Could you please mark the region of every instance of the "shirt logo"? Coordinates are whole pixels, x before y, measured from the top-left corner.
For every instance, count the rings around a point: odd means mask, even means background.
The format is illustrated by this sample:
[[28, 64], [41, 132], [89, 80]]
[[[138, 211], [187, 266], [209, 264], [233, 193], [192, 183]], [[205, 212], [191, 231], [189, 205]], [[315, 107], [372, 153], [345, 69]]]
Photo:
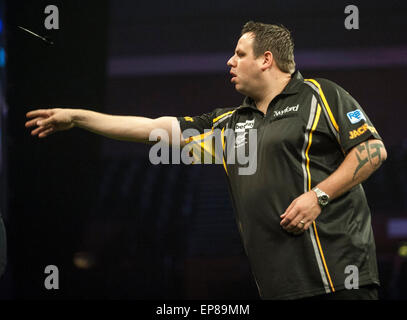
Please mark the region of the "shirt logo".
[[354, 124], [360, 122], [362, 119], [366, 121], [366, 119], [364, 115], [361, 111], [360, 109], [356, 109], [356, 110], [348, 112], [347, 115], [348, 118], [352, 124]]
[[237, 123], [236, 124], [234, 132], [236, 133], [235, 142], [235, 148], [243, 147], [246, 143], [247, 145], [247, 140], [246, 135], [249, 133], [246, 130], [252, 129], [254, 126], [254, 121], [256, 120], [252, 119], [254, 120], [246, 120], [245, 122], [241, 122]]
[[299, 104], [297, 104], [297, 105], [289, 107], [288, 105], [285, 109], [277, 111], [274, 111], [274, 116], [276, 117], [281, 116], [289, 112], [297, 112], [299, 107]]
[[247, 129], [250, 129], [254, 127], [254, 119], [252, 120], [246, 120], [246, 122], [242, 122], [236, 123], [235, 130], [236, 134], [238, 132], [243, 132]]

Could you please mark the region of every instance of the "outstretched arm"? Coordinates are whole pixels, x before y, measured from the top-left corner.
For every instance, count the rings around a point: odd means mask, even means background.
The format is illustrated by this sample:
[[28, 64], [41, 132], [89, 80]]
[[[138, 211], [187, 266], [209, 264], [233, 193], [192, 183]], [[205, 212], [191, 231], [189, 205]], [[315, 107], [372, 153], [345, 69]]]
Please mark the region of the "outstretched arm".
[[[351, 150], [345, 158], [341, 165], [327, 178], [316, 186], [330, 196], [330, 200], [335, 199], [356, 185], [367, 179], [374, 171], [380, 167], [387, 157], [387, 152], [381, 140], [374, 139], [370, 139], [358, 145]], [[314, 191], [309, 191], [294, 199], [283, 215], [281, 215], [282, 220], [280, 225], [287, 231], [296, 234], [308, 229], [311, 224], [321, 213], [321, 209], [318, 203], [317, 197]], [[301, 220], [305, 222], [303, 229], [298, 229], [297, 226]]]
[[70, 129], [74, 127], [78, 127], [97, 134], [105, 136], [112, 139], [148, 143], [149, 143], [149, 137], [151, 132], [156, 129], [166, 130], [167, 135], [163, 135], [163, 139], [169, 138], [169, 143], [176, 141], [180, 141], [182, 146], [184, 144], [179, 125], [176, 117], [162, 117], [154, 119], [142, 117], [130, 116], [119, 116], [104, 114], [88, 110], [80, 109], [54, 108], [56, 109], [39, 109], [28, 112], [26, 116], [31, 120], [27, 121], [25, 127], [37, 127], [30, 133], [33, 135], [38, 135], [39, 138], [44, 138], [56, 132]]

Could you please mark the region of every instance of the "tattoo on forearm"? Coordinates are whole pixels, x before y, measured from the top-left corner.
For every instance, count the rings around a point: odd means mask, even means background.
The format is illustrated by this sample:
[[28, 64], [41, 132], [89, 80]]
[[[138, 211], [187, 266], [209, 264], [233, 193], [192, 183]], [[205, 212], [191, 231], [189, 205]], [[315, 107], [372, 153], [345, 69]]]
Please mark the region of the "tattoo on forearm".
[[368, 158], [362, 159], [360, 156], [361, 153], [365, 150], [365, 146], [361, 145], [359, 145], [358, 147], [357, 145], [357, 150], [356, 157], [358, 161], [358, 166], [357, 166], [353, 175], [353, 178], [354, 180], [357, 173], [369, 160]]
[[[379, 143], [370, 143], [369, 145], [369, 141], [368, 141], [363, 144], [361, 144], [356, 148], [357, 152], [356, 153], [356, 157], [358, 161], [358, 166], [357, 166], [353, 175], [353, 179], [355, 179], [357, 173], [369, 162], [374, 169], [377, 169], [380, 165], [382, 161], [381, 154], [381, 148], [384, 148], [383, 144]], [[362, 159], [362, 152], [366, 150], [367, 152], [367, 157], [366, 157]], [[374, 158], [378, 158], [377, 162], [373, 162]], [[369, 151], [371, 150], [375, 151], [372, 153]]]

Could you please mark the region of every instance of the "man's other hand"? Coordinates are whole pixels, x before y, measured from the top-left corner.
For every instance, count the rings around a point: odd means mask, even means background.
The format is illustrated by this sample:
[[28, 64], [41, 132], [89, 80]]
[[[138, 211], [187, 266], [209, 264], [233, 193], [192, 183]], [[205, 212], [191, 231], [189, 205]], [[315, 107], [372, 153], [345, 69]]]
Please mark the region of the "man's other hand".
[[313, 191], [309, 191], [296, 198], [292, 202], [286, 210], [285, 213], [280, 216], [282, 220], [280, 224], [286, 231], [295, 235], [298, 235], [308, 229], [313, 222], [318, 217], [321, 212], [321, 209], [318, 203], [317, 194]]

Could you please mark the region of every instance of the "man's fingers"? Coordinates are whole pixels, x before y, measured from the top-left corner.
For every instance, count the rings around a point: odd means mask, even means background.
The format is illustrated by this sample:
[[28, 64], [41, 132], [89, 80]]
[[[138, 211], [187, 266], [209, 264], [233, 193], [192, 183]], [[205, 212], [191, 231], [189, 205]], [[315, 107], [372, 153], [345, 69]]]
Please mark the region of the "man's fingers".
[[284, 229], [288, 232], [295, 233], [303, 230], [301, 223], [299, 226], [298, 224], [296, 225], [293, 223], [290, 224]]
[[297, 215], [287, 227], [287, 231], [293, 232], [297, 232], [301, 231], [304, 227], [306, 222], [304, 216], [302, 215]]
[[280, 217], [283, 218], [287, 216], [290, 212], [292, 208], [293, 208], [295, 204], [295, 200], [293, 201], [292, 201], [288, 208], [285, 211]]
[[40, 116], [41, 112], [42, 114], [44, 110], [33, 110], [26, 113], [26, 115], [27, 118], [32, 118], [38, 116]]
[[292, 227], [287, 228], [286, 232], [287, 231], [295, 234], [297, 233], [300, 233], [304, 231], [302, 224]]
[[25, 127], [31, 127], [36, 125], [42, 127], [40, 126], [45, 127], [49, 125], [53, 122], [52, 116], [54, 112], [50, 109], [37, 109], [39, 110], [34, 110], [27, 113], [26, 116], [28, 118], [35, 118], [30, 120], [25, 123]]
[[41, 117], [38, 117], [36, 118], [26, 122], [25, 124], [25, 128], [26, 126], [27, 128], [30, 127], [37, 125], [37, 122], [42, 120], [45, 118]]
[[309, 228], [313, 223], [313, 221], [309, 221], [311, 222], [306, 223], [304, 227], [304, 230], [308, 230]]
[[51, 115], [52, 115], [52, 111], [49, 109], [36, 109], [38, 110], [33, 110], [25, 114], [27, 118], [40, 117], [47, 117]]
[[283, 219], [280, 224], [283, 228], [286, 228], [295, 218], [298, 212], [298, 209], [294, 206], [287, 214]]
[[299, 235], [306, 231], [307, 230], [308, 230], [312, 223], [312, 221], [311, 221], [307, 223], [306, 223], [304, 227], [300, 230], [296, 231], [293, 232], [294, 235]]
[[49, 127], [51, 128], [47, 129], [39, 134], [38, 137], [40, 138], [44, 138], [48, 136], [53, 133], [54, 133], [54, 129], [53, 127]]
[[41, 126], [37, 128], [31, 132], [31, 135], [36, 135], [42, 133], [44, 131], [49, 129], [50, 128], [52, 127], [50, 126]]
[[45, 127], [53, 124], [54, 122], [54, 117], [48, 117], [50, 118], [40, 120], [35, 123], [39, 126], [41, 126]]

